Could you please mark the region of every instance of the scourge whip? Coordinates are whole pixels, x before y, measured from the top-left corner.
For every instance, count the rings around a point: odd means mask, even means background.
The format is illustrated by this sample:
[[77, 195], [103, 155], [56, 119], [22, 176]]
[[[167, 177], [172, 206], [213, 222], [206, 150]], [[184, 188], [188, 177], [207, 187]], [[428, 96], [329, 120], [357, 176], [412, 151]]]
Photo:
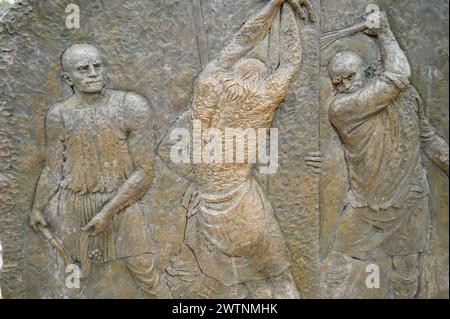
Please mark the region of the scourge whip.
[[340, 39], [365, 30], [372, 27], [379, 26], [378, 22], [380, 18], [380, 11], [377, 11], [376, 9], [369, 6], [368, 9], [373, 8], [368, 12], [361, 16], [363, 18], [363, 22], [355, 24], [355, 25], [338, 30], [327, 32], [322, 35], [320, 41], [320, 49], [321, 51], [325, 49], [330, 45], [336, 41]]

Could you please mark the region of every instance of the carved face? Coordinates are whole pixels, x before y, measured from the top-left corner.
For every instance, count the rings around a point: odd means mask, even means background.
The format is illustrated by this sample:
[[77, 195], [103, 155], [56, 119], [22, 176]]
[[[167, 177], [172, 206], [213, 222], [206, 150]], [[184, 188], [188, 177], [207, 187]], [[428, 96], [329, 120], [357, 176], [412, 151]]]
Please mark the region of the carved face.
[[104, 71], [102, 57], [98, 50], [93, 46], [85, 44], [75, 45], [66, 50], [62, 58], [62, 63], [64, 72], [63, 75], [65, 81], [76, 91], [84, 93], [92, 94], [101, 92], [104, 86], [104, 77], [103, 75]]
[[366, 78], [364, 70], [364, 64], [362, 58], [354, 52], [344, 52], [343, 53], [339, 53], [331, 60], [328, 68], [330, 77], [334, 86], [339, 93], [346, 94], [354, 93], [363, 87], [366, 81]]

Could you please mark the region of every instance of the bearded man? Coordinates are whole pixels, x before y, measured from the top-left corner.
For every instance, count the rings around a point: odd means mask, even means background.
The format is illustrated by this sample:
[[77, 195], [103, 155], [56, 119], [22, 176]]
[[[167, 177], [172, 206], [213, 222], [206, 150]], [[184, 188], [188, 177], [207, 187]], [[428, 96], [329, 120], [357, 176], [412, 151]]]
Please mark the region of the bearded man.
[[392, 270], [389, 275], [392, 296], [396, 298], [414, 298], [417, 293], [420, 273], [419, 264], [419, 254], [426, 251], [428, 245], [430, 216], [428, 183], [422, 161], [423, 153], [449, 176], [449, 156], [448, 143], [438, 136], [426, 117], [420, 96], [410, 83], [411, 70], [406, 56], [400, 47], [390, 27], [384, 11], [381, 15], [381, 27], [365, 31], [378, 38], [382, 54], [384, 71], [379, 77], [368, 79], [365, 72], [366, 66], [362, 58], [358, 54], [351, 52], [340, 52], [329, 62], [329, 75], [334, 85], [336, 93], [329, 110], [329, 118], [338, 133], [343, 144], [349, 176], [350, 188], [347, 205], [337, 229], [335, 244], [325, 263], [327, 270], [324, 277], [347, 278], [337, 273], [349, 271], [348, 265], [353, 258], [360, 260], [371, 261], [389, 257], [392, 261]]

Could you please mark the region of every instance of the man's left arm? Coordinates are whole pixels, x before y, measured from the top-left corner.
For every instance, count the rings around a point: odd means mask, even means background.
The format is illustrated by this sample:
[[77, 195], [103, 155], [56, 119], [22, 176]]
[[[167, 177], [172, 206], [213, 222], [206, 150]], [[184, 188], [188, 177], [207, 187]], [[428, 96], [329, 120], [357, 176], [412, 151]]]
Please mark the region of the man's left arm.
[[289, 5], [284, 5], [282, 10], [281, 25], [280, 57], [280, 65], [267, 80], [267, 86], [274, 96], [277, 105], [283, 101], [291, 84], [300, 71], [302, 59], [302, 49], [299, 28], [293, 11]]
[[126, 117], [124, 126], [128, 131], [128, 147], [134, 166], [134, 172], [124, 183], [119, 189], [116, 194], [101, 210], [87, 226], [82, 231], [93, 231], [92, 235], [96, 236], [105, 230], [110, 224], [113, 217], [124, 209], [133, 204], [143, 196], [151, 186], [153, 181], [154, 176], [155, 138], [153, 130], [153, 120], [151, 111], [147, 101], [142, 97], [136, 94], [128, 93], [125, 104], [128, 108], [124, 113]]
[[422, 150], [427, 157], [444, 172], [448, 177], [449, 173], [449, 147], [447, 142], [441, 137], [437, 134], [435, 129], [430, 123], [428, 119], [424, 113], [422, 101], [418, 97], [419, 111], [419, 122], [420, 126], [421, 146]]

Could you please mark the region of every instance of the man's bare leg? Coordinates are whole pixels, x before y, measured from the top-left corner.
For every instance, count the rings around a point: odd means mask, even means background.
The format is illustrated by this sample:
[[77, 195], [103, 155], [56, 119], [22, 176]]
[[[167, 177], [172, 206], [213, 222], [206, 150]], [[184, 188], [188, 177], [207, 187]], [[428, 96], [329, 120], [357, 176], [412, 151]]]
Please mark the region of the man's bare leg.
[[393, 256], [392, 259], [393, 265], [393, 269], [390, 278], [392, 286], [393, 294], [393, 298], [404, 299], [412, 299], [416, 297], [418, 290], [420, 272], [419, 265], [419, 257], [417, 253], [413, 255], [403, 256]]
[[156, 267], [155, 256], [151, 254], [143, 254], [138, 256], [126, 258], [124, 262], [133, 277], [136, 281], [138, 285], [143, 291], [146, 297], [150, 299], [170, 299], [171, 296], [164, 277], [161, 271]]
[[321, 280], [322, 298], [344, 298], [343, 293], [345, 293], [345, 288], [348, 282], [349, 278], [352, 271], [352, 258], [348, 255], [342, 252], [338, 251], [332, 251], [326, 258], [323, 262], [322, 266], [321, 275]]

